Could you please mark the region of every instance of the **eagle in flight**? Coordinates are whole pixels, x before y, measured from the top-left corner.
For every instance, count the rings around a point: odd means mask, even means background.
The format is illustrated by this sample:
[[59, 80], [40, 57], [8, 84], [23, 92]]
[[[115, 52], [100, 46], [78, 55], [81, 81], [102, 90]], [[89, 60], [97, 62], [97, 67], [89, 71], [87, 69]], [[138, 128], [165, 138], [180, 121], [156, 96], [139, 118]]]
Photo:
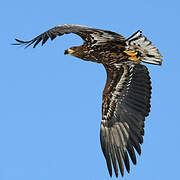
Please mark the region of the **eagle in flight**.
[[29, 41], [25, 41], [14, 39], [18, 42], [13, 45], [24, 45], [27, 47], [33, 44], [34, 49], [41, 41], [43, 46], [49, 38], [52, 40], [59, 36], [66, 34], [73, 33], [80, 36], [85, 42], [80, 46], [74, 46], [64, 51], [64, 54], [68, 54], [87, 61], [91, 61], [103, 64], [107, 73], [107, 78], [105, 87], [103, 92], [102, 107], [102, 117], [100, 129], [100, 140], [103, 154], [106, 160], [107, 166], [110, 176], [112, 176], [112, 166], [117, 178], [120, 170], [122, 177], [124, 174], [124, 166], [129, 173], [130, 169], [130, 164], [129, 159], [131, 159], [134, 165], [136, 162], [136, 158], [135, 149], [140, 156], [141, 150], [140, 146], [143, 142], [144, 126], [145, 117], [149, 115], [150, 109], [151, 87], [151, 81], [147, 67], [141, 64], [141, 62], [158, 65], [162, 65], [162, 56], [154, 45], [144, 36], [140, 30], [133, 34], [133, 35], [126, 39], [119, 34], [111, 31], [93, 28], [85, 26], [75, 25], [59, 25], [43, 33]]

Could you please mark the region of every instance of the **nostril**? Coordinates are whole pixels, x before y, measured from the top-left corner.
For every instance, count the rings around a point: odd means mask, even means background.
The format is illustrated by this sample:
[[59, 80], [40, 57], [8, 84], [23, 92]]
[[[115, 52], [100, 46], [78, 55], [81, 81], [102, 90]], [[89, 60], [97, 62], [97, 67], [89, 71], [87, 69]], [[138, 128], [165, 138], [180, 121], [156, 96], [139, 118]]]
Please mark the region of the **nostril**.
[[68, 50], [65, 50], [64, 53], [64, 55], [67, 55], [68, 54]]

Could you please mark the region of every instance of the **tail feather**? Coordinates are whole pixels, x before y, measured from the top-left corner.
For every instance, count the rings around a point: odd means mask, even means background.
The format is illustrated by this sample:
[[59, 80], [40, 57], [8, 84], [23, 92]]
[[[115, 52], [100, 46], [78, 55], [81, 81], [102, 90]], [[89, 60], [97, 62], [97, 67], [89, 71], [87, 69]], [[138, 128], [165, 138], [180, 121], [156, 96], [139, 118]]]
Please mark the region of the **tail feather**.
[[126, 40], [126, 48], [129, 50], [133, 50], [137, 52], [138, 52], [141, 58], [140, 60], [143, 62], [151, 64], [160, 65], [162, 64], [162, 56], [157, 48], [153, 45], [151, 41], [149, 40], [144, 36], [142, 36], [142, 32], [139, 30]]

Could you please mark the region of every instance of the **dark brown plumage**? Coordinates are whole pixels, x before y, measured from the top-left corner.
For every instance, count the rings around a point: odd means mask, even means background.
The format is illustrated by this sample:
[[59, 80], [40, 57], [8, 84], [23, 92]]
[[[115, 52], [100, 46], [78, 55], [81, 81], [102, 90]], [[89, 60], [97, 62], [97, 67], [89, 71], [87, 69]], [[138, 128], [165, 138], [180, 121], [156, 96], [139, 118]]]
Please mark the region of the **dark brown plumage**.
[[43, 33], [30, 41], [23, 41], [16, 39], [17, 43], [13, 45], [24, 45], [27, 47], [33, 44], [34, 49], [38, 43], [42, 42], [42, 46], [49, 38], [52, 40], [59, 36], [61, 36], [65, 34], [74, 33], [80, 36], [84, 41], [83, 45], [69, 48], [63, 52], [87, 61], [91, 61], [103, 64], [107, 72], [107, 78], [106, 85], [103, 92], [102, 117], [100, 133], [100, 138], [102, 150], [106, 160], [110, 176], [112, 176], [112, 165], [117, 178], [119, 170], [120, 168], [121, 175], [124, 176], [124, 166], [129, 173], [130, 167], [129, 156], [134, 164], [136, 164], [136, 160], [135, 149], [140, 156], [141, 150], [140, 144], [143, 144], [144, 126], [144, 122], [150, 111], [151, 83], [148, 70], [145, 66], [140, 64], [142, 62], [159, 65], [162, 63], [162, 57], [157, 48], [155, 48], [149, 40], [138, 31], [127, 39], [120, 35], [114, 32], [77, 25], [60, 25], [62, 26], [57, 26]]

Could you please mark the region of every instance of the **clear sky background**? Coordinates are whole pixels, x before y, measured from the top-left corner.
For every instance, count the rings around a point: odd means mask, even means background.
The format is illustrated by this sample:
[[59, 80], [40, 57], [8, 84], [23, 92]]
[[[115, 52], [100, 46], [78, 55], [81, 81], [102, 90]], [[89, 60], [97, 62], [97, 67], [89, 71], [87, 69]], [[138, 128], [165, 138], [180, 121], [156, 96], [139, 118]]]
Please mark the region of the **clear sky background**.
[[[74, 179], [81, 180], [106, 180], [110, 179], [106, 166], [105, 160], [101, 151], [99, 136], [101, 116], [102, 93], [106, 79], [106, 74], [102, 65], [84, 61], [70, 56], [64, 56], [64, 50], [72, 46], [81, 44], [82, 40], [77, 35], [67, 35], [56, 39], [52, 42], [48, 41], [44, 47], [31, 48], [25, 49], [9, 45], [14, 42], [14, 38], [28, 40], [57, 25], [64, 24], [77, 24], [115, 31], [127, 37], [139, 29], [157, 46], [164, 57], [163, 67], [148, 65], [151, 76], [153, 89], [150, 114], [146, 121], [144, 142], [142, 146], [142, 154], [139, 158], [136, 166], [132, 165], [130, 174], [125, 173], [124, 180], [160, 180], [179, 179], [180, 163], [180, 120], [179, 116], [180, 108], [179, 99], [180, 85], [180, 74], [179, 70], [180, 64], [180, 0], [174, 0], [131, 0], [127, 1], [117, 0], [106, 1], [91, 0], [87, 1], [83, 0], [62, 0], [40, 1], [34, 0], [28, 1], [22, 0], [10, 1], [1, 1], [0, 12], [1, 25], [0, 82], [0, 180], [57, 180], [64, 179], [70, 180]], [[112, 180], [117, 178], [113, 175]]]

